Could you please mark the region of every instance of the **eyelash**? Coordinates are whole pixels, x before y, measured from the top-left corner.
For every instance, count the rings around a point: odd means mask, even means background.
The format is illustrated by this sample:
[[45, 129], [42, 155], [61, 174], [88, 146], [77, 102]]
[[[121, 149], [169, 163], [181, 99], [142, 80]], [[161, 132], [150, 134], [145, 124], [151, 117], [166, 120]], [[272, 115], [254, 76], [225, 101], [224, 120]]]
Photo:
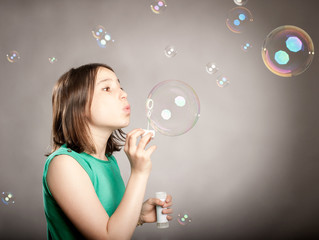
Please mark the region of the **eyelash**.
[[[109, 91], [110, 89], [110, 87], [106, 87], [102, 89], [105, 91]], [[121, 87], [120, 89], [123, 91], [125, 90]]]

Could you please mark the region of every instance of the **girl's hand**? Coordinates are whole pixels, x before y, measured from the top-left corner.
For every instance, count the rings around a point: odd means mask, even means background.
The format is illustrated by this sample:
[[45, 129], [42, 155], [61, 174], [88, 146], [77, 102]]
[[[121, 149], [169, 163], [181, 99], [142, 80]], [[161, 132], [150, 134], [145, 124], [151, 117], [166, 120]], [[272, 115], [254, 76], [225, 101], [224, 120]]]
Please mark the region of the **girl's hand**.
[[[168, 209], [163, 209], [162, 212], [164, 214], [172, 214], [173, 212], [174, 211], [170, 208], [172, 205], [172, 196], [168, 194], [166, 198], [165, 202], [163, 202], [159, 199], [155, 198], [151, 198], [147, 200], [143, 203], [140, 216], [140, 220], [144, 223], [151, 223], [156, 222], [157, 218], [156, 217], [156, 205], [162, 206], [164, 208], [168, 207], [166, 208]], [[166, 217], [168, 221], [170, 221], [174, 218], [172, 216], [168, 215]]]
[[131, 166], [131, 172], [133, 173], [144, 174], [149, 174], [152, 168], [151, 155], [156, 149], [155, 145], [152, 146], [147, 149], [145, 149], [147, 144], [149, 143], [151, 139], [152, 133], [149, 133], [142, 137], [137, 146], [137, 138], [141, 136], [145, 131], [141, 129], [134, 129], [134, 130], [128, 133], [126, 139], [125, 145], [124, 146], [124, 150], [130, 162]]

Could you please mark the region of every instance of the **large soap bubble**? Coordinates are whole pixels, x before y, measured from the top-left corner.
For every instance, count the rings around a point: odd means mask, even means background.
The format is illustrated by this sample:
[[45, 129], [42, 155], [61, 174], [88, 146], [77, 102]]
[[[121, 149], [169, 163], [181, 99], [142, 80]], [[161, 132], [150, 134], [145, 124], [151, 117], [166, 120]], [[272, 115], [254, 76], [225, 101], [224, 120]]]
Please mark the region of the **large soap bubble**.
[[159, 83], [152, 89], [148, 96], [146, 103], [146, 112], [148, 120], [152, 127], [152, 128], [161, 133], [168, 136], [176, 136], [181, 135], [189, 131], [196, 123], [200, 115], [200, 103], [197, 95], [191, 86], [181, 81], [175, 80], [168, 80]]
[[264, 41], [262, 48], [262, 58], [266, 66], [270, 71], [279, 76], [285, 77], [289, 77], [298, 75], [304, 72], [310, 65], [313, 59], [314, 55], [314, 46], [312, 40], [308, 34], [302, 29], [298, 27], [289, 25], [285, 25], [277, 28], [270, 32]]

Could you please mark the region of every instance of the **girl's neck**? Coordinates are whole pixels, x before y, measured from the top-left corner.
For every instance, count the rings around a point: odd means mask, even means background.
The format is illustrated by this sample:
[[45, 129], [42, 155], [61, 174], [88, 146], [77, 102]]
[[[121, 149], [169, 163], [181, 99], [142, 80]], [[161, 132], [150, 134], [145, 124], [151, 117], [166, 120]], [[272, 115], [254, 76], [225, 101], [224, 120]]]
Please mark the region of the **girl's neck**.
[[104, 160], [108, 160], [105, 154], [107, 143], [108, 140], [112, 133], [113, 132], [109, 130], [99, 131], [96, 130], [91, 128], [91, 134], [92, 138], [96, 151], [94, 154], [90, 154], [93, 156], [99, 159]]

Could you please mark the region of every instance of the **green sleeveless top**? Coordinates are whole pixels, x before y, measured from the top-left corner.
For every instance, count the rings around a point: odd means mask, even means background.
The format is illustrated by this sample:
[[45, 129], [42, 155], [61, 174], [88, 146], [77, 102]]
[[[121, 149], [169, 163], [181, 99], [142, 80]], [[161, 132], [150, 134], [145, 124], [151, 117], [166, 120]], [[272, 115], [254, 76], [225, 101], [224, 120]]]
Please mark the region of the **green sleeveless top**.
[[121, 201], [125, 191], [125, 186], [116, 160], [113, 155], [109, 156], [107, 161], [100, 160], [84, 152], [78, 153], [66, 147], [66, 145], [62, 145], [60, 148], [47, 157], [44, 168], [43, 177], [43, 194], [44, 208], [47, 224], [47, 239], [61, 239], [65, 240], [74, 239], [83, 239], [80, 233], [66, 216], [53, 197], [48, 186], [46, 177], [49, 165], [53, 158], [58, 155], [68, 155], [74, 158], [82, 167], [86, 172], [90, 178], [96, 193], [107, 214], [111, 217]]

